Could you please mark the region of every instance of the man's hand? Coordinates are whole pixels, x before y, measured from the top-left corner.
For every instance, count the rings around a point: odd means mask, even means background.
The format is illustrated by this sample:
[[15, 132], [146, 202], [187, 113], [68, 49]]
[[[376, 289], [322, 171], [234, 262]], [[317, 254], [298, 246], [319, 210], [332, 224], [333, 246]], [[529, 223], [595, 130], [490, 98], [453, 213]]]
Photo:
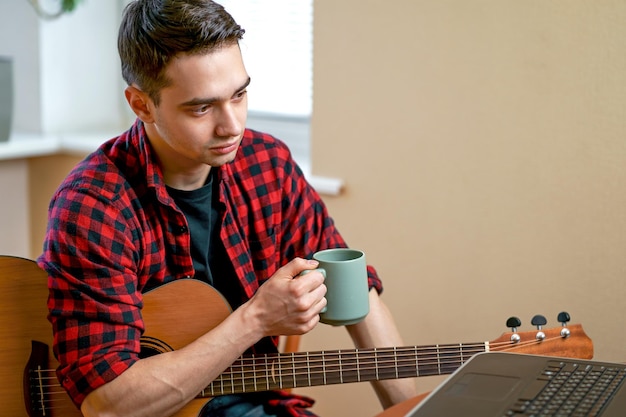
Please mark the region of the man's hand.
[[240, 308], [246, 309], [246, 318], [251, 320], [251, 324], [262, 329], [264, 336], [303, 334], [313, 329], [319, 321], [319, 313], [326, 306], [324, 277], [320, 272], [316, 271], [299, 276], [302, 271], [314, 269], [318, 266], [318, 261], [296, 258], [281, 268], [267, 281], [262, 285], [254, 296]]

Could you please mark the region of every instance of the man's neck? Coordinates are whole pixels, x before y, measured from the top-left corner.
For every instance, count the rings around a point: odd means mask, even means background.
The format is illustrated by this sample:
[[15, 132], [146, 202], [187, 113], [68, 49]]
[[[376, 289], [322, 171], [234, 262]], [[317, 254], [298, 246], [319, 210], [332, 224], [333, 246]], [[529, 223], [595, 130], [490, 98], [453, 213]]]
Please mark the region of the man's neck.
[[210, 173], [211, 167], [205, 164], [202, 168], [191, 172], [178, 172], [174, 173], [163, 169], [164, 179], [167, 186], [180, 190], [190, 191], [198, 189], [205, 185]]

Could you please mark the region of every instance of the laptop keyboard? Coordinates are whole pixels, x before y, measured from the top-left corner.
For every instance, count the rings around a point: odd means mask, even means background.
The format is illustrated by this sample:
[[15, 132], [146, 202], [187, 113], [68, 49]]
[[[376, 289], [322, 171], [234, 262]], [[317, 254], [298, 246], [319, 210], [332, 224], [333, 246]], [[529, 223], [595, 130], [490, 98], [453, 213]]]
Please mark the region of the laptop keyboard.
[[613, 395], [626, 376], [626, 369], [556, 361], [550, 361], [539, 378], [530, 385], [522, 394], [517, 402], [503, 415], [508, 416], [571, 416], [578, 417], [597, 416]]

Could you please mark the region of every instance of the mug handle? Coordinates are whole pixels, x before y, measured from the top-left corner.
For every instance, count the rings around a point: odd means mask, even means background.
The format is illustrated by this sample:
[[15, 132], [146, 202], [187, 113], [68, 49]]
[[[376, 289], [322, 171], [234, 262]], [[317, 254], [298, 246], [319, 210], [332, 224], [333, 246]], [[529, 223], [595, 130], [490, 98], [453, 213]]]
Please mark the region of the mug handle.
[[[297, 276], [302, 276], [314, 271], [319, 271], [326, 279], [326, 273], [325, 269], [321, 268], [318, 268], [316, 269], [305, 270], [303, 271]], [[325, 313], [327, 310], [327, 306], [324, 306], [320, 313]]]

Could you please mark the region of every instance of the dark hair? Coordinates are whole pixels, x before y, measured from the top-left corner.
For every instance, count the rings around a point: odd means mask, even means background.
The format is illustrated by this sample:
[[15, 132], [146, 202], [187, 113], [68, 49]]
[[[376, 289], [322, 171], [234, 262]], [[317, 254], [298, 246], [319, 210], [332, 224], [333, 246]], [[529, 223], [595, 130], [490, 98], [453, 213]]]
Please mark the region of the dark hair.
[[222, 47], [236, 44], [243, 37], [244, 31], [222, 6], [210, 0], [136, 0], [126, 5], [118, 36], [118, 50], [121, 61], [122, 75], [128, 85], [135, 84], [143, 91], [158, 105], [160, 97], [160, 90], [171, 83], [165, 75], [165, 70], [170, 61], [178, 54], [196, 54], [209, 53]]

